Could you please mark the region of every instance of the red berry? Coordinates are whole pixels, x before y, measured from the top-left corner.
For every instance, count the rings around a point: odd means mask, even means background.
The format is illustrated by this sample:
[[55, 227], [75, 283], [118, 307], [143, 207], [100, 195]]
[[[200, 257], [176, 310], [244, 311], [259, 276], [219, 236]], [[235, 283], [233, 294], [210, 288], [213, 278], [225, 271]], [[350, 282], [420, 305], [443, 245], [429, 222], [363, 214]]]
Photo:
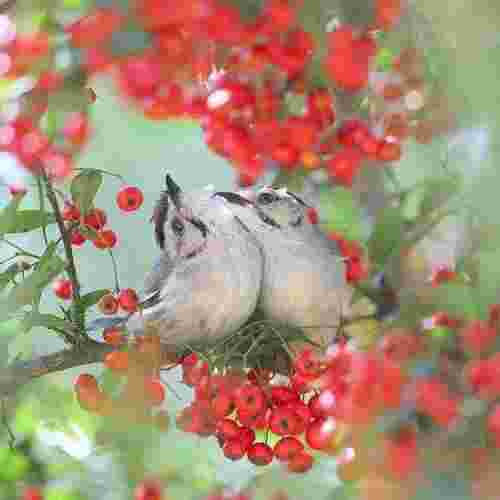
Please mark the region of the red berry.
[[117, 237], [115, 232], [109, 229], [103, 229], [105, 230], [98, 231], [96, 237], [92, 241], [95, 247], [99, 249], [108, 249], [112, 248], [116, 245], [117, 241]]
[[115, 347], [118, 347], [124, 344], [125, 340], [124, 334], [122, 330], [116, 327], [111, 327], [104, 330], [103, 335], [103, 340], [108, 344]]
[[286, 169], [292, 169], [296, 164], [298, 160], [299, 154], [297, 150], [293, 146], [289, 144], [280, 144], [274, 148], [271, 155], [274, 160], [280, 164], [278, 165]]
[[71, 232], [70, 240], [72, 245], [75, 246], [80, 246], [84, 244], [86, 240], [85, 236], [79, 231], [75, 229]]
[[302, 451], [298, 453], [288, 462], [287, 467], [290, 472], [298, 473], [302, 473], [306, 472], [311, 469], [314, 461], [313, 457], [309, 453]]
[[217, 436], [221, 438], [224, 441], [230, 439], [237, 439], [239, 435], [240, 427], [236, 421], [227, 418], [217, 422], [216, 426]]
[[254, 465], [261, 466], [267, 465], [272, 462], [273, 456], [273, 451], [267, 444], [263, 443], [254, 443], [247, 451], [247, 456], [250, 462], [252, 462]]
[[281, 406], [300, 401], [299, 400], [299, 395], [295, 391], [288, 387], [284, 386], [273, 386], [270, 391], [270, 395], [272, 403], [276, 406]]
[[402, 154], [401, 146], [397, 143], [393, 142], [383, 141], [380, 145], [377, 152], [377, 157], [380, 161], [387, 162], [397, 161], [401, 158]]
[[45, 170], [49, 177], [57, 179], [63, 179], [69, 176], [73, 171], [73, 160], [68, 154], [49, 148], [41, 155], [40, 160]]
[[74, 383], [75, 389], [77, 391], [96, 391], [98, 388], [98, 383], [96, 379], [93, 375], [83, 373], [79, 375], [76, 379]]
[[357, 174], [361, 167], [362, 158], [362, 153], [356, 148], [346, 147], [335, 154], [327, 163], [328, 174], [336, 181], [341, 184], [348, 186], [352, 186], [353, 180]]
[[163, 385], [160, 380], [154, 378], [150, 378], [145, 381], [145, 396], [147, 401], [152, 405], [160, 405], [164, 401], [165, 397], [165, 389]]
[[489, 325], [487, 322], [476, 320], [477, 321], [472, 321], [465, 325], [465, 326], [460, 333], [465, 350], [475, 354], [479, 354], [491, 348], [493, 345], [497, 337], [497, 330]]
[[133, 289], [127, 288], [121, 290], [118, 295], [118, 301], [120, 306], [124, 311], [132, 313], [137, 311], [139, 300], [137, 293]]
[[123, 211], [128, 212], [137, 210], [142, 205], [144, 197], [142, 192], [139, 188], [130, 186], [120, 190], [117, 196], [116, 201], [119, 208]]
[[231, 460], [235, 461], [241, 459], [245, 454], [246, 450], [243, 443], [238, 439], [229, 439], [224, 442], [223, 448], [223, 452], [226, 457]]
[[308, 426], [306, 433], [306, 441], [310, 448], [321, 450], [325, 450], [331, 447], [337, 430], [337, 423], [333, 417], [328, 417], [326, 418], [322, 417], [311, 422]]
[[81, 216], [80, 211], [77, 206], [69, 202], [65, 202], [64, 207], [62, 211], [62, 216], [64, 220], [68, 221], [77, 222], [79, 221]]
[[68, 300], [72, 298], [73, 292], [73, 288], [72, 284], [70, 280], [66, 279], [59, 278], [54, 281], [53, 286], [53, 291], [57, 297], [63, 300]]
[[65, 28], [65, 31], [70, 35], [71, 43], [74, 47], [87, 47], [97, 45], [106, 41], [111, 37], [113, 33], [119, 29], [124, 21], [124, 17], [115, 9], [103, 7], [93, 9], [89, 14], [80, 18], [76, 21]]
[[118, 300], [114, 296], [114, 295], [110, 293], [106, 293], [105, 295], [101, 297], [97, 304], [97, 308], [98, 308], [100, 312], [106, 315], [112, 315], [116, 313], [118, 309]]
[[216, 418], [223, 418], [231, 414], [234, 410], [234, 404], [233, 399], [230, 394], [222, 392], [224, 393], [219, 394], [212, 400], [211, 405], [212, 410]]
[[127, 371], [129, 366], [129, 356], [128, 352], [124, 351], [116, 351], [109, 353], [105, 356], [104, 361], [105, 366], [111, 370], [119, 373]]
[[234, 396], [236, 408], [240, 411], [252, 415], [256, 415], [260, 413], [265, 409], [266, 403], [265, 396], [261, 388], [253, 384], [247, 384], [238, 388], [235, 392]]
[[22, 500], [43, 500], [43, 496], [41, 491], [40, 488], [34, 486], [24, 487], [23, 493]]
[[145, 480], [139, 484], [136, 488], [134, 492], [134, 500], [162, 500], [163, 497], [162, 492], [162, 488], [159, 482], [154, 480]]
[[88, 213], [84, 218], [84, 225], [88, 226], [97, 231], [101, 230], [105, 225], [107, 221], [107, 217], [105, 212], [102, 209], [96, 208]]
[[64, 124], [62, 132], [65, 139], [71, 144], [76, 147], [81, 147], [87, 141], [89, 134], [89, 128], [87, 116], [83, 113], [79, 112], [75, 112], [68, 116]]
[[500, 443], [500, 404], [496, 404], [489, 413], [487, 421], [487, 427], [488, 431], [494, 435], [497, 448]]
[[273, 451], [275, 457], [279, 460], [285, 462], [289, 461], [299, 453], [304, 450], [304, 446], [301, 441], [293, 437], [285, 437], [279, 440], [275, 445]]
[[247, 450], [253, 443], [255, 439], [255, 432], [251, 429], [247, 427], [242, 427], [239, 429], [238, 436], [238, 440], [242, 445], [245, 450]]

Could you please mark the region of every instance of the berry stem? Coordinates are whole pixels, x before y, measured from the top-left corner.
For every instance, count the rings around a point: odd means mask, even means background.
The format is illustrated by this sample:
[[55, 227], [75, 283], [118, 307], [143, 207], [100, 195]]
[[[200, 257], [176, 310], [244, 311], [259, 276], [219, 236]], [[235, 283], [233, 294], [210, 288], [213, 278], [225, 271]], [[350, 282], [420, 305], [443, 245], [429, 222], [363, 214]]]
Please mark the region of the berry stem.
[[[37, 182], [39, 202], [39, 209], [42, 214], [45, 214], [45, 199], [43, 190], [43, 186], [41, 178], [37, 175]], [[46, 247], [49, 243], [47, 232], [47, 221], [45, 220], [41, 228], [43, 239]]]
[[[124, 177], [119, 174], [113, 173], [106, 170], [92, 168], [93, 171], [119, 179], [122, 183], [123, 184], [125, 184], [126, 181], [125, 181]], [[73, 170], [78, 171], [85, 170], [87, 169], [81, 168], [76, 168]]]
[[21, 256], [30, 257], [36, 259], [40, 259], [41, 257], [24, 249], [16, 244], [2, 237], [1, 241], [16, 250], [17, 252], [16, 256]]
[[67, 269], [68, 276], [72, 284], [73, 293], [72, 312], [72, 319], [76, 327], [77, 335], [81, 337], [81, 340], [85, 340], [87, 337], [85, 333], [85, 313], [81, 304], [80, 285], [73, 255], [70, 237], [70, 232], [66, 230], [58, 202], [56, 194], [48, 177], [45, 172], [41, 173], [45, 185], [47, 197], [52, 208], [62, 239], [66, 257], [68, 262]]
[[117, 263], [114, 255], [112, 250], [110, 249], [108, 250], [112, 263], [113, 270], [115, 285], [115, 292], [118, 294], [120, 290], [119, 279]]

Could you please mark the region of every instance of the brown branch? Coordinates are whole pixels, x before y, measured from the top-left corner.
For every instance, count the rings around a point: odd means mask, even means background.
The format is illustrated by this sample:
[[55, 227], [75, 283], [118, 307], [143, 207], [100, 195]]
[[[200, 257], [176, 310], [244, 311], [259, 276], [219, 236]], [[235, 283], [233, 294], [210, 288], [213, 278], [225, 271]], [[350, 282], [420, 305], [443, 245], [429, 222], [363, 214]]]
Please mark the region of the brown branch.
[[4, 14], [5, 13], [13, 7], [14, 7], [17, 2], [17, 0], [8, 0], [0, 4], [0, 14]]
[[61, 212], [54, 189], [46, 173], [42, 169], [42, 174], [45, 184], [47, 197], [52, 208], [61, 237], [63, 241], [64, 249], [68, 263], [67, 268], [67, 272], [72, 285], [73, 292], [72, 319], [77, 328], [76, 329], [81, 340], [87, 338], [85, 331], [85, 324], [84, 311], [81, 305], [80, 285], [73, 255], [70, 233], [65, 226]]
[[83, 344], [76, 348], [67, 349], [36, 358], [24, 361], [18, 361], [3, 369], [0, 369], [0, 398], [13, 394], [20, 388], [32, 380], [48, 374], [63, 371], [72, 368], [86, 365], [94, 363], [102, 362], [106, 354], [114, 350], [114, 348], [104, 343], [100, 343], [89, 339]]

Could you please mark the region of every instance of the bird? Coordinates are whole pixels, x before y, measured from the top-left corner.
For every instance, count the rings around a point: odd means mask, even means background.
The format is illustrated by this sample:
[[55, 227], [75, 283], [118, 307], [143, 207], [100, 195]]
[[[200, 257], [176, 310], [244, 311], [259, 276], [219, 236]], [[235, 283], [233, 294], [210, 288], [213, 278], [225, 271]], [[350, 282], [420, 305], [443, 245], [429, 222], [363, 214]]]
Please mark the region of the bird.
[[353, 288], [346, 282], [343, 259], [334, 242], [327, 238], [318, 226], [310, 222], [307, 216], [308, 204], [298, 196], [284, 187], [279, 188], [264, 186], [256, 192], [245, 191], [235, 192], [216, 192], [213, 197], [222, 197], [228, 202], [232, 210], [254, 234], [262, 247], [264, 255], [264, 270], [258, 308], [263, 316], [277, 323], [302, 329], [309, 338], [323, 344], [329, 344], [334, 340], [343, 320], [354, 312], [351, 303], [353, 296]]
[[213, 197], [210, 189], [193, 192], [184, 192], [174, 181], [167, 173], [166, 188], [156, 206], [153, 218], [155, 239], [161, 253], [145, 280], [145, 290], [148, 294], [141, 310], [128, 318], [125, 326], [132, 335], [142, 334], [145, 330], [156, 333], [163, 344], [171, 346], [183, 346], [195, 344], [211, 344], [236, 331], [245, 324], [255, 310], [260, 293], [263, 270], [263, 254], [259, 243], [250, 230], [227, 206], [227, 202], [219, 197]]

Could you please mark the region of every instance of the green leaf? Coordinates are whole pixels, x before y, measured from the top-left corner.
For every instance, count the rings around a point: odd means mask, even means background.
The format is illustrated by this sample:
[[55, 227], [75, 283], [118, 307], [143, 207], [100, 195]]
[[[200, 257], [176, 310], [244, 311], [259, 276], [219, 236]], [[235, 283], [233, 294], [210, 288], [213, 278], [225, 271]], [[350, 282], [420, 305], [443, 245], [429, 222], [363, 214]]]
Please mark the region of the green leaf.
[[369, 254], [374, 263], [382, 269], [388, 257], [396, 252], [400, 247], [404, 239], [405, 219], [401, 210], [399, 207], [388, 207], [380, 213], [373, 232], [368, 243]]
[[13, 312], [23, 306], [31, 303], [39, 297], [45, 287], [57, 276], [65, 269], [65, 263], [59, 256], [55, 255], [56, 246], [55, 242], [51, 242], [42, 256], [34, 271], [28, 276], [18, 285], [11, 290], [4, 306], [9, 312]]
[[352, 190], [342, 187], [338, 187], [332, 188], [326, 187], [321, 189], [320, 194], [320, 200], [321, 210], [325, 215], [325, 227], [328, 232], [336, 232], [340, 234], [345, 238], [351, 240], [361, 240], [363, 237], [363, 228], [361, 211], [354, 198]]
[[0, 237], [7, 233], [15, 224], [16, 214], [22, 198], [17, 196], [12, 198], [8, 205], [4, 208], [0, 214]]
[[290, 191], [295, 192], [302, 192], [304, 180], [306, 176], [306, 173], [304, 169], [297, 169], [291, 172], [286, 172], [283, 168], [276, 176], [273, 181], [273, 186], [286, 186]]
[[487, 311], [488, 305], [500, 302], [500, 250], [497, 249], [492, 251], [482, 251], [477, 255], [478, 271], [477, 295], [483, 311]]
[[71, 184], [71, 193], [73, 201], [76, 203], [82, 214], [86, 214], [91, 208], [96, 195], [102, 183], [102, 174], [92, 169], [89, 169], [82, 172], [74, 178]]
[[110, 289], [101, 289], [89, 293], [82, 296], [80, 303], [84, 309], [90, 308], [91, 307], [98, 303], [101, 298], [107, 294], [110, 293]]
[[55, 216], [51, 213], [42, 212], [42, 211], [34, 209], [26, 209], [28, 210], [17, 211], [10, 220], [9, 225], [4, 226], [3, 234], [12, 234], [25, 233], [50, 224], [55, 223]]
[[433, 294], [433, 304], [436, 308], [435, 311], [443, 311], [448, 313], [452, 316], [464, 317], [466, 319], [477, 319], [480, 315], [480, 309], [476, 295], [476, 290], [466, 284], [454, 282], [448, 282], [440, 285], [435, 290]]
[[377, 69], [381, 71], [386, 71], [391, 69], [393, 64], [394, 56], [393, 52], [387, 48], [382, 48], [376, 53], [375, 64]]
[[71, 323], [57, 316], [50, 314], [42, 314], [35, 313], [27, 315], [25, 319], [26, 324], [29, 325], [30, 329], [34, 327], [46, 327], [47, 329], [56, 331], [59, 330], [63, 330], [67, 332], [71, 331], [72, 327]]
[[21, 270], [20, 266], [16, 263], [15, 263], [11, 265], [10, 265], [4, 272], [0, 274], [0, 291], [4, 290], [7, 286], [15, 277]]
[[449, 201], [452, 197], [458, 193], [460, 186], [460, 176], [451, 174], [442, 177], [426, 180], [422, 187], [423, 192], [419, 208], [419, 215], [422, 216], [429, 214], [442, 206]]

